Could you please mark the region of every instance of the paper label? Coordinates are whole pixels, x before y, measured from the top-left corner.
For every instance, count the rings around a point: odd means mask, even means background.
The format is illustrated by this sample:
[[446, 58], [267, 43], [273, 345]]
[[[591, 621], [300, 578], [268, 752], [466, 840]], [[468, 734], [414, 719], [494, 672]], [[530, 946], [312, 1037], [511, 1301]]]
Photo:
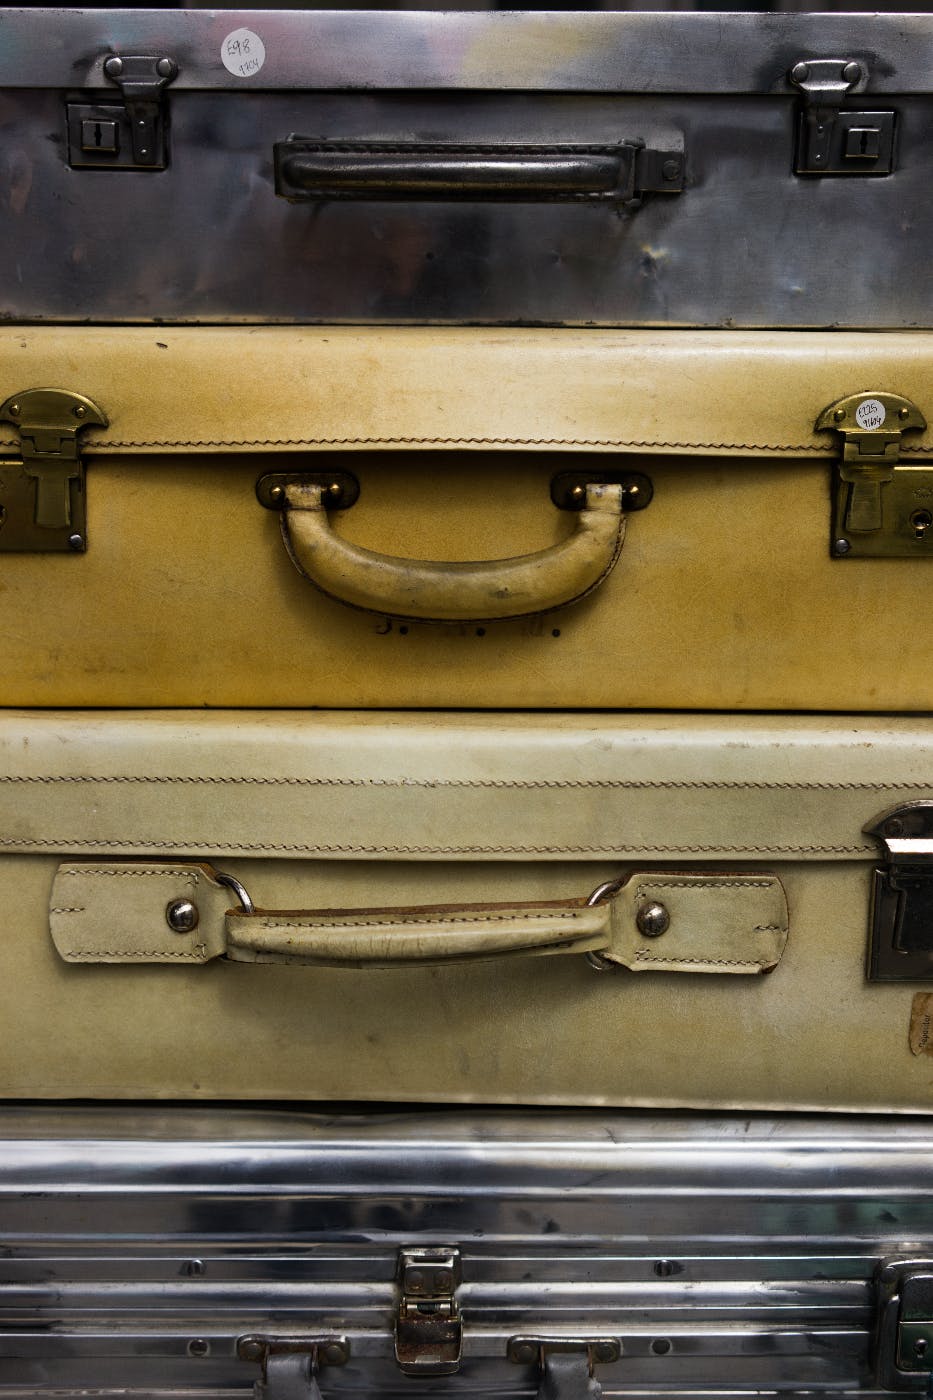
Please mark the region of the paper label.
[[933, 1055], [933, 995], [926, 993], [916, 993], [912, 1002], [909, 1035], [909, 1043], [912, 1054], [916, 1056], [923, 1054]]
[[886, 418], [886, 411], [884, 405], [876, 399], [867, 399], [858, 405], [855, 416], [859, 427], [870, 430], [876, 430], [882, 427]]
[[249, 78], [259, 73], [265, 61], [265, 48], [263, 42], [256, 33], [246, 28], [240, 28], [227, 35], [221, 46], [221, 58], [226, 69], [233, 75], [237, 77]]

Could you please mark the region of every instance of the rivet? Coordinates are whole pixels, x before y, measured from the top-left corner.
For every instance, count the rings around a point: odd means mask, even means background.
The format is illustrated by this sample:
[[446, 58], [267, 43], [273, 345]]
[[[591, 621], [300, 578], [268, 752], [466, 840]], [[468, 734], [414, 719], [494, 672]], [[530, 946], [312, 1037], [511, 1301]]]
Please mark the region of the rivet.
[[513, 1353], [515, 1361], [520, 1364], [531, 1364], [535, 1362], [537, 1358], [537, 1348], [531, 1344], [526, 1342], [519, 1345], [515, 1348]]
[[203, 1261], [199, 1259], [191, 1259], [185, 1262], [182, 1271], [184, 1275], [191, 1277], [196, 1277], [203, 1276], [206, 1271], [206, 1267]]
[[10, 405], [8, 410], [11, 417], [15, 417], [19, 416], [21, 409], [21, 405], [17, 402]]
[[169, 78], [175, 73], [175, 64], [171, 59], [164, 57], [158, 61], [156, 68], [157, 74], [164, 78]]
[[670, 915], [665, 906], [659, 902], [654, 902], [641, 907], [636, 916], [636, 923], [639, 930], [644, 936], [653, 938], [658, 937], [665, 933], [670, 925]]
[[425, 1283], [424, 1275], [418, 1270], [408, 1272], [406, 1279], [406, 1284], [407, 1288], [414, 1292], [418, 1292], [423, 1291]]
[[84, 539], [80, 534], [75, 533], [71, 535], [70, 534], [68, 542], [70, 548], [75, 551], [81, 550], [84, 546]]
[[569, 491], [569, 498], [576, 503], [585, 499], [586, 491], [584, 486], [578, 484], [572, 487]]
[[662, 166], [662, 174], [665, 179], [670, 181], [674, 180], [679, 176], [681, 168], [678, 160], [666, 160]]
[[654, 1265], [654, 1272], [657, 1277], [664, 1278], [671, 1277], [676, 1271], [676, 1266], [674, 1262], [667, 1259], [663, 1259], [657, 1261]]
[[615, 1360], [617, 1355], [617, 1349], [616, 1345], [610, 1342], [600, 1342], [595, 1345], [593, 1349], [594, 1360], [602, 1362], [609, 1362]]
[[203, 1357], [209, 1355], [210, 1351], [210, 1344], [206, 1339], [200, 1338], [194, 1338], [188, 1344], [187, 1351], [190, 1356], [195, 1357]]
[[327, 1364], [336, 1365], [342, 1365], [346, 1360], [346, 1353], [342, 1345], [338, 1343], [330, 1343], [323, 1349], [323, 1359]]
[[806, 81], [810, 74], [810, 70], [808, 64], [802, 62], [795, 64], [791, 71], [791, 77], [795, 82], [800, 83]]
[[667, 1355], [672, 1349], [672, 1345], [671, 1341], [665, 1338], [660, 1338], [652, 1341], [650, 1349], [654, 1355]]
[[910, 409], [906, 407], [902, 407], [899, 411], [898, 417], [902, 420], [908, 419], [910, 415]]
[[842, 422], [846, 417], [846, 409], [839, 408], [835, 410], [833, 417], [836, 422]]
[[634, 500], [640, 495], [640, 486], [634, 482], [625, 486], [624, 493], [627, 499]]
[[885, 823], [885, 834], [891, 836], [898, 836], [902, 834], [904, 830], [904, 824], [902, 820], [898, 818], [892, 818]]
[[240, 1342], [238, 1349], [239, 1355], [243, 1360], [251, 1362], [258, 1362], [262, 1360], [265, 1352], [264, 1344], [259, 1340], [255, 1338], [246, 1338]]
[[179, 899], [169, 903], [166, 907], [165, 914], [166, 920], [170, 928], [177, 933], [188, 933], [197, 927], [199, 920], [199, 912], [197, 906], [191, 901], [187, 899]]
[[114, 78], [122, 74], [124, 65], [121, 59], [116, 56], [111, 56], [105, 62], [104, 67], [104, 71], [107, 76]]
[[332, 482], [327, 486], [327, 491], [330, 496], [335, 499], [339, 498], [342, 494], [343, 488], [339, 482]]
[[845, 538], [839, 538], [834, 543], [834, 552], [838, 555], [845, 555], [849, 553], [851, 549], [851, 544], [849, 540]]
[[861, 67], [858, 63], [853, 61], [846, 64], [842, 71], [842, 76], [845, 81], [850, 84], [854, 84], [861, 76]]
[[283, 486], [279, 485], [273, 485], [269, 492], [269, 499], [274, 502], [282, 501], [285, 496], [285, 490]]
[[923, 1338], [916, 1339], [914, 1346], [914, 1352], [916, 1356], [921, 1357], [925, 1355], [928, 1345], [927, 1340]]
[[434, 1279], [435, 1285], [438, 1289], [445, 1289], [451, 1286], [452, 1282], [452, 1277], [450, 1271], [446, 1269], [440, 1269], [435, 1271]]
[[75, 417], [82, 418], [86, 416], [87, 410], [85, 406], [79, 404], [73, 408], [73, 413]]

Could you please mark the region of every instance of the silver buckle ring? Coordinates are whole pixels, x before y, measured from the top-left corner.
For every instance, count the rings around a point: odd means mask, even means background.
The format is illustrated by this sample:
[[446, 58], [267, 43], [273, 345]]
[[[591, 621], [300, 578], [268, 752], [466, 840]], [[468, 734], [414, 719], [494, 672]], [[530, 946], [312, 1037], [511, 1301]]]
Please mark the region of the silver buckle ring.
[[[602, 903], [618, 893], [624, 882], [624, 877], [619, 877], [602, 883], [596, 887], [586, 901], [586, 906], [591, 907]], [[617, 964], [603, 957], [598, 953], [590, 951], [584, 955], [591, 967], [598, 972], [615, 972], [619, 970]]]
[[214, 871], [214, 878], [217, 883], [233, 890], [240, 902], [242, 912], [249, 914], [254, 913], [254, 905], [250, 896], [240, 881], [231, 875]]

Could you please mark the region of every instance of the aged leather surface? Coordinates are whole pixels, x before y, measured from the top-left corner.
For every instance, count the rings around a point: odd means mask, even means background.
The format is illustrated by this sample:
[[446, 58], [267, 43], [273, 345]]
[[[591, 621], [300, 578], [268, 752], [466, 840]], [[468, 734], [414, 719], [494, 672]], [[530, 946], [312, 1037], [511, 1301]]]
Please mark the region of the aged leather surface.
[[[933, 575], [925, 560], [833, 560], [828, 553], [831, 437], [813, 432], [816, 417], [832, 400], [859, 389], [888, 388], [910, 396], [933, 422], [933, 356], [924, 335], [531, 330], [27, 327], [0, 331], [0, 380], [11, 391], [51, 382], [86, 392], [106, 409], [111, 428], [88, 431], [88, 553], [0, 556], [6, 642], [0, 701], [9, 705], [458, 707], [917, 710], [933, 709], [933, 674], [923, 646], [893, 646], [892, 638], [912, 635]], [[628, 516], [625, 550], [609, 578], [588, 598], [541, 618], [480, 624], [401, 623], [367, 615], [319, 595], [296, 573], [281, 546], [277, 513], [258, 506], [253, 489], [263, 471], [340, 462], [360, 475], [361, 500], [331, 521], [340, 538], [381, 553], [451, 561], [519, 555], [553, 546], [573, 531], [573, 517], [550, 504], [549, 481], [559, 467], [595, 459], [649, 472], [656, 492], [648, 509]], [[910, 457], [929, 460], [930, 432], [910, 440]]]
[[[931, 1111], [933, 1097], [926, 1057], [912, 1055], [908, 1040], [913, 987], [864, 982], [871, 872], [878, 854], [861, 829], [888, 807], [933, 794], [933, 722], [927, 719], [776, 717], [170, 714], [148, 716], [50, 713], [0, 715], [0, 1022], [0, 1088], [12, 1097], [195, 1098], [476, 1102]], [[109, 864], [120, 853], [139, 861], [204, 858], [242, 879], [258, 907], [349, 908], [563, 899], [623, 874], [665, 884], [696, 870], [758, 878], [774, 871], [786, 891], [790, 932], [780, 963], [768, 976], [689, 976], [661, 971], [595, 973], [581, 955], [372, 971], [239, 964], [114, 966], [66, 964], [48, 934], [53, 875], [68, 856]]]

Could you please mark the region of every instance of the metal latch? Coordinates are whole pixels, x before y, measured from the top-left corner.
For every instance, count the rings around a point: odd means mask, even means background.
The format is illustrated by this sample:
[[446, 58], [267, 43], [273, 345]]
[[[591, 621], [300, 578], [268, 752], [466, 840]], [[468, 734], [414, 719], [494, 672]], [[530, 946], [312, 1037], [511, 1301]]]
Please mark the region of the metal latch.
[[19, 432], [21, 459], [0, 460], [0, 552], [84, 551], [86, 547], [86, 507], [84, 467], [79, 450], [78, 436], [88, 426], [107, 427], [107, 417], [91, 399], [71, 391], [56, 389], [32, 389], [10, 396], [0, 407], [0, 421], [13, 423]]
[[917, 801], [888, 811], [862, 829], [883, 844], [887, 863], [874, 869], [873, 880], [869, 953], [867, 976], [872, 981], [889, 981], [933, 978], [933, 801]]
[[933, 554], [933, 465], [900, 462], [903, 433], [926, 429], [926, 420], [916, 405], [902, 396], [881, 391], [860, 391], [832, 404], [818, 416], [816, 431], [837, 430], [843, 438], [843, 452], [834, 481], [831, 553], [837, 557], [915, 557]]
[[846, 95], [867, 82], [868, 71], [862, 63], [849, 59], [817, 59], [805, 58], [796, 63], [789, 72], [789, 81], [801, 91], [804, 101], [799, 120], [794, 173], [808, 175], [887, 175], [893, 170], [895, 126], [894, 111], [840, 110]]
[[261, 1377], [254, 1386], [254, 1400], [322, 1400], [316, 1374], [321, 1365], [338, 1366], [346, 1364], [350, 1354], [349, 1340], [344, 1336], [334, 1335], [307, 1337], [248, 1335], [239, 1338], [235, 1347], [240, 1360], [261, 1364]]
[[70, 163], [72, 167], [147, 170], [165, 170], [168, 157], [166, 116], [163, 104], [164, 89], [178, 76], [178, 65], [166, 55], [111, 55], [104, 60], [103, 71], [106, 77], [121, 89], [123, 103], [67, 103], [67, 114]]
[[597, 1400], [603, 1389], [594, 1376], [594, 1364], [616, 1362], [622, 1354], [622, 1345], [619, 1339], [610, 1337], [584, 1338], [549, 1336], [515, 1336], [509, 1339], [507, 1350], [508, 1359], [515, 1364], [536, 1366], [540, 1375], [538, 1400]]
[[398, 1258], [398, 1279], [400, 1294], [395, 1323], [395, 1358], [404, 1374], [415, 1376], [452, 1374], [459, 1369], [462, 1351], [462, 1322], [455, 1294], [461, 1279], [461, 1262], [459, 1249], [401, 1249]]
[[930, 1386], [933, 1367], [933, 1260], [888, 1260], [880, 1266], [877, 1276], [878, 1300], [878, 1322], [875, 1341], [875, 1365], [879, 1386], [888, 1390], [925, 1389]]

